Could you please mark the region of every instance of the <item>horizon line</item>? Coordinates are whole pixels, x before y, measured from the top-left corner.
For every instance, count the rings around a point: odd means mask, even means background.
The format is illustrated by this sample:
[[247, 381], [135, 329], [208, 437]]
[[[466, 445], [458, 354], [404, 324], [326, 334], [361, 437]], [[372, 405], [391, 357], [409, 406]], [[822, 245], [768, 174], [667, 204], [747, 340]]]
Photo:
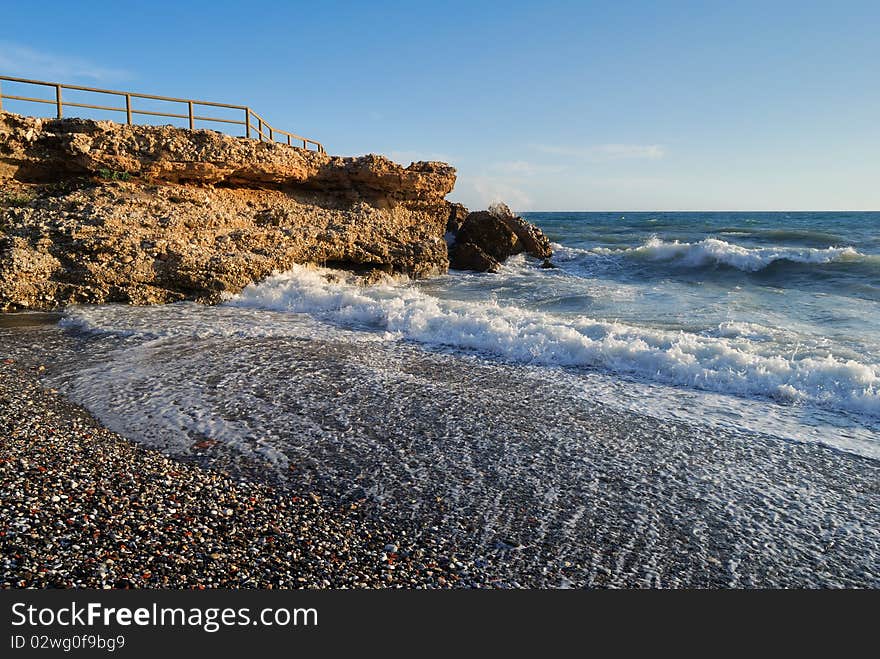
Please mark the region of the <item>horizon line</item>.
[[526, 213], [652, 213], [661, 212], [665, 213], [674, 212], [695, 213], [724, 212], [759, 213], [855, 213], [880, 213], [880, 209], [755, 209], [670, 209], [628, 210], [614, 209], [592, 210], [576, 210], [572, 209], [560, 210], [517, 210], [517, 212]]

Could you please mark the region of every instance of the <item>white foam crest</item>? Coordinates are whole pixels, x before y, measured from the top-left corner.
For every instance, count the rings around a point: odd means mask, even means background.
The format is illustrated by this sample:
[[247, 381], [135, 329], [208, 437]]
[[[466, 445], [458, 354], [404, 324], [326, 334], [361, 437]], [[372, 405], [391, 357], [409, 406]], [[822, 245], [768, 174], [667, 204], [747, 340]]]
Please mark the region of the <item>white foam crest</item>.
[[575, 260], [587, 256], [594, 256], [597, 254], [611, 254], [616, 251], [599, 247], [600, 251], [568, 246], [557, 243], [551, 243], [551, 248], [553, 252], [553, 261], [558, 262], [565, 262]]
[[[192, 302], [183, 302], [173, 304], [143, 307], [121, 307], [117, 305], [75, 306], [68, 307], [59, 323], [61, 327], [97, 335], [106, 335], [143, 342], [157, 342], [188, 340], [208, 340], [277, 338], [281, 337], [310, 338], [319, 326], [324, 337], [330, 338], [335, 331], [322, 323], [305, 317], [279, 313], [268, 319], [265, 311], [227, 308], [220, 306], [210, 307]], [[380, 341], [384, 338], [373, 334], [345, 332], [345, 340]]]
[[493, 301], [469, 302], [442, 300], [429, 296], [411, 285], [391, 284], [369, 288], [329, 283], [318, 269], [297, 267], [286, 273], [275, 275], [258, 285], [250, 286], [225, 304], [243, 308], [258, 308], [309, 314], [336, 323], [368, 327], [384, 332], [386, 336], [430, 344], [475, 350], [517, 362], [545, 365], [586, 366], [647, 378], [654, 381], [711, 391], [750, 396], [768, 396], [784, 402], [801, 401], [880, 416], [880, 365], [816, 355], [788, 356], [767, 352], [767, 348], [742, 337], [709, 336], [642, 327], [580, 317], [575, 319], [500, 305]]
[[708, 335], [729, 338], [746, 338], [755, 341], [774, 341], [784, 337], [791, 341], [795, 338], [793, 333], [783, 328], [772, 328], [760, 324], [740, 321], [726, 321], [721, 323], [713, 330], [707, 333]]
[[856, 260], [865, 256], [851, 247], [830, 247], [822, 249], [803, 247], [785, 247], [779, 246], [748, 248], [714, 238], [708, 238], [695, 243], [668, 241], [653, 237], [639, 247], [622, 249], [594, 248], [591, 253], [608, 256], [625, 254], [656, 261], [673, 261], [678, 264], [690, 267], [701, 267], [712, 264], [723, 264], [747, 272], [757, 272], [777, 261], [786, 261], [811, 264], [824, 264], [841, 261]]

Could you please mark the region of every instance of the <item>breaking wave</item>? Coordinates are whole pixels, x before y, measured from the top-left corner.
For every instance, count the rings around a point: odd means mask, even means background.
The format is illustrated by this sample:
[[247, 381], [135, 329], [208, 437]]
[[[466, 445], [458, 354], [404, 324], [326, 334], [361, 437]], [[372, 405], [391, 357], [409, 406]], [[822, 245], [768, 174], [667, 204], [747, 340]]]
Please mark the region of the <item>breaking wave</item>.
[[[476, 351], [520, 363], [597, 368], [615, 373], [631, 375], [657, 382], [735, 395], [767, 397], [786, 403], [801, 402], [880, 417], [880, 365], [823, 355], [785, 356], [783, 346], [754, 341], [724, 327], [715, 337], [580, 317], [567, 317], [488, 302], [445, 301], [425, 294], [412, 285], [398, 283], [368, 288], [327, 281], [320, 269], [298, 267], [247, 288], [224, 304], [235, 307], [301, 313], [338, 325], [379, 331], [388, 340], [403, 340]], [[658, 243], [650, 249], [690, 252], [695, 246]], [[757, 262], [750, 254], [761, 250], [745, 250], [743, 268]]]
[[607, 256], [622, 255], [654, 261], [671, 262], [680, 266], [697, 268], [709, 265], [721, 265], [730, 267], [746, 272], [757, 272], [779, 261], [807, 264], [827, 264], [835, 262], [849, 262], [863, 260], [867, 257], [851, 247], [829, 247], [824, 249], [804, 247], [759, 247], [747, 248], [718, 239], [708, 238], [695, 243], [673, 241], [669, 242], [656, 238], [650, 238], [642, 246], [624, 249], [594, 248], [591, 253]]

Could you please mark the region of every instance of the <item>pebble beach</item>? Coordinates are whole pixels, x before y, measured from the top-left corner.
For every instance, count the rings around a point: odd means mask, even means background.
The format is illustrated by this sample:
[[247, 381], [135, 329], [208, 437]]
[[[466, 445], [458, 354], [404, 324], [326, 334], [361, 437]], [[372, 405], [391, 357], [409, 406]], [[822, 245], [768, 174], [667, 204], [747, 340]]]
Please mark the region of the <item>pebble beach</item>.
[[142, 448], [103, 427], [85, 411], [37, 383], [38, 367], [25, 367], [6, 357], [0, 367], [0, 584], [5, 588], [328, 588], [481, 586], [481, 577], [450, 558], [407, 547], [406, 539], [390, 528], [378, 528], [359, 518], [355, 505], [337, 509], [322, 503], [318, 494], [299, 496], [165, 457], [157, 451]]
[[[879, 587], [879, 462], [824, 446], [653, 418], [608, 408], [584, 397], [583, 374], [519, 368], [490, 360], [396, 344], [351, 342], [342, 335], [280, 341], [270, 338], [142, 344], [139, 338], [98, 335], [62, 328], [56, 316], [8, 315], [0, 327], [0, 575], [4, 587], [187, 588], [677, 588]], [[212, 438], [175, 429], [164, 410], [164, 391], [194, 410], [196, 405], [216, 407], [226, 419]], [[274, 453], [261, 453], [219, 432], [238, 417], [280, 434], [273, 440]], [[237, 311], [203, 306], [196, 323], [204, 328]], [[122, 309], [148, 320], [175, 309]], [[235, 386], [201, 381], [228, 372]], [[241, 418], [237, 400], [252, 400]]]

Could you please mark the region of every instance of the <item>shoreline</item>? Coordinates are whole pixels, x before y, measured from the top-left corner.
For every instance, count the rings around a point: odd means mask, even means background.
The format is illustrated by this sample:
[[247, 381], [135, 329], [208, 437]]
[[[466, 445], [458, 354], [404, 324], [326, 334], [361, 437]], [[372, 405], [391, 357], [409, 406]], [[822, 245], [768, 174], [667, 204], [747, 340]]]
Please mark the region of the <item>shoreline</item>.
[[[328, 397], [326, 389], [301, 390], [296, 400], [305, 415], [325, 424], [338, 412], [366, 416], [379, 444], [358, 446], [354, 436], [346, 441], [352, 453], [331, 436], [308, 443], [292, 458], [298, 469], [275, 483], [265, 465], [249, 465], [220, 443], [175, 459], [106, 429], [84, 409], [38, 384], [39, 363], [61, 349], [49, 332], [70, 349], [78, 338], [45, 327], [6, 330], [0, 361], [14, 355], [17, 363], [0, 363], [0, 423], [5, 424], [2, 472], [10, 490], [0, 523], [5, 531], [21, 520], [43, 530], [31, 538], [27, 529], [3, 536], [4, 555], [29, 553], [28, 586], [69, 585], [85, 555], [91, 562], [78, 579], [96, 587], [618, 587], [878, 587], [880, 578], [871, 568], [880, 534], [872, 515], [880, 504], [877, 461], [821, 445], [717, 431], [610, 410], [598, 403], [577, 410], [563, 380], [547, 381], [546, 375], [484, 360], [425, 353], [410, 345], [396, 366], [379, 352], [382, 367], [419, 373], [419, 380], [389, 390], [415, 404], [378, 417], [373, 390]], [[120, 507], [102, 509], [94, 524], [68, 529], [64, 488], [84, 468], [92, 483], [91, 505], [103, 495]], [[317, 340], [298, 345], [292, 357], [303, 369], [332, 367], [340, 383], [358, 356]], [[4, 587], [18, 587], [25, 567], [7, 564], [3, 569]], [[135, 537], [135, 547], [108, 545], [102, 526], [120, 538]], [[102, 576], [96, 552], [110, 552], [115, 568]], [[430, 423], [433, 419], [465, 424], [453, 436]], [[81, 541], [59, 545], [57, 527]], [[183, 533], [196, 529], [206, 538], [194, 546]], [[164, 568], [143, 580], [144, 565]], [[169, 553], [156, 558], [157, 535]], [[171, 514], [167, 502], [172, 497], [184, 502]], [[268, 564], [260, 575], [242, 571]], [[387, 545], [397, 548], [389, 567]], [[504, 399], [491, 399], [492, 391], [504, 391]], [[449, 412], [451, 399], [462, 409]], [[568, 441], [570, 427], [580, 436]]]

